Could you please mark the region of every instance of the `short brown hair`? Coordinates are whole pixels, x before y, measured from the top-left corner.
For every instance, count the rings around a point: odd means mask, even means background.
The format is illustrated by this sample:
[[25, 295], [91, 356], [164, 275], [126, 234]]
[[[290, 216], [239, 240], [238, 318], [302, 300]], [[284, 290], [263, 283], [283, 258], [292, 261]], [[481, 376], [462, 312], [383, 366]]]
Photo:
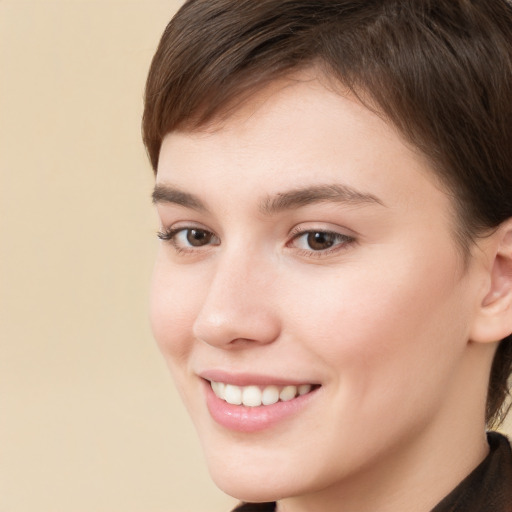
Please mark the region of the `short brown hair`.
[[[457, 240], [467, 255], [472, 240], [512, 216], [512, 6], [504, 0], [188, 0], [166, 28], [152, 62], [147, 81], [143, 122], [143, 138], [155, 173], [163, 136], [174, 130], [199, 128], [215, 118], [225, 116], [252, 93], [275, 80], [302, 69], [315, 67], [359, 97], [366, 97], [366, 104], [397, 127], [404, 137], [429, 158], [434, 171], [453, 195], [458, 215]], [[512, 366], [512, 335], [500, 342], [492, 367], [487, 400], [487, 422], [494, 425], [503, 416]]]

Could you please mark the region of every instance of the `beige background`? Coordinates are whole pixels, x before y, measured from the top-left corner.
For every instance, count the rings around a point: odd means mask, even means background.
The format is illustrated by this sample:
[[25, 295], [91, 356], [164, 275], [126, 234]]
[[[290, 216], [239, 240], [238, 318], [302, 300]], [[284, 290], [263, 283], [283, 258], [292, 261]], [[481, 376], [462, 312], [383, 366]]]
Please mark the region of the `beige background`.
[[139, 137], [143, 86], [149, 62], [163, 28], [180, 2], [145, 0], [0, 0], [0, 291], [0, 512], [212, 512], [229, 510], [233, 501], [216, 490], [208, 479], [194, 433], [151, 338], [147, 320], [148, 285], [155, 242], [156, 225], [149, 199], [153, 178]]
[[147, 320], [148, 285], [156, 237], [156, 224], [149, 198], [153, 179], [140, 139], [140, 122], [145, 74], [161, 33], [180, 1], [44, 0], [0, 0], [0, 288], [0, 512], [142, 512], [229, 511], [233, 500], [222, 495], [209, 481], [195, 436], [152, 339]]

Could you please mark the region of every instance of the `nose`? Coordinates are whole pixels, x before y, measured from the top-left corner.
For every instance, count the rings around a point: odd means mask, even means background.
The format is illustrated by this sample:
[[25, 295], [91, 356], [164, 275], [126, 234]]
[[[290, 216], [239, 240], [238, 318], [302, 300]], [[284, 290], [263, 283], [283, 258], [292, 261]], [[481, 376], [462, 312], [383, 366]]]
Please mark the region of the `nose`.
[[273, 290], [273, 274], [271, 269], [253, 256], [239, 256], [235, 254], [231, 257], [221, 258], [215, 264], [212, 277], [202, 304], [193, 326], [193, 333], [196, 338], [210, 345], [227, 349], [234, 349], [256, 344], [267, 344], [276, 340], [280, 332], [280, 323], [278, 309], [275, 305]]

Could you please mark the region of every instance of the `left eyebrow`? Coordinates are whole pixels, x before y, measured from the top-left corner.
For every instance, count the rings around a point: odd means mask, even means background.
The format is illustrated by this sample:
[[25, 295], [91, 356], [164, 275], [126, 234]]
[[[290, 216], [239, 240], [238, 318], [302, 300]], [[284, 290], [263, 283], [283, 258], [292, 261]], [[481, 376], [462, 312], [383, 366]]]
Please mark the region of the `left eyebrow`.
[[282, 211], [306, 206], [312, 204], [322, 202], [331, 202], [344, 203], [352, 205], [377, 204], [382, 206], [386, 206], [379, 198], [371, 194], [362, 192], [346, 185], [336, 184], [329, 185], [321, 185], [295, 189], [268, 197], [260, 203], [260, 211], [266, 215], [272, 215]]

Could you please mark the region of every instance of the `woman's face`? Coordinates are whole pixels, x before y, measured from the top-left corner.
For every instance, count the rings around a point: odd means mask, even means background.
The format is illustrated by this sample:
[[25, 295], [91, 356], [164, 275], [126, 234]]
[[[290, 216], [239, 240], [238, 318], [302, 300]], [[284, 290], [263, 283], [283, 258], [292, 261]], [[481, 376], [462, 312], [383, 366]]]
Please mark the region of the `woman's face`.
[[447, 424], [459, 392], [479, 283], [471, 261], [465, 270], [453, 235], [455, 223], [449, 198], [435, 180], [424, 158], [408, 147], [393, 128], [351, 98], [329, 91], [316, 80], [272, 84], [224, 122], [201, 131], [170, 133], [162, 144], [155, 196], [162, 232], [153, 278], [151, 315], [153, 331], [198, 431], [215, 482], [228, 493], [245, 500], [267, 500], [313, 492], [389, 464], [401, 452], [427, 446]]

